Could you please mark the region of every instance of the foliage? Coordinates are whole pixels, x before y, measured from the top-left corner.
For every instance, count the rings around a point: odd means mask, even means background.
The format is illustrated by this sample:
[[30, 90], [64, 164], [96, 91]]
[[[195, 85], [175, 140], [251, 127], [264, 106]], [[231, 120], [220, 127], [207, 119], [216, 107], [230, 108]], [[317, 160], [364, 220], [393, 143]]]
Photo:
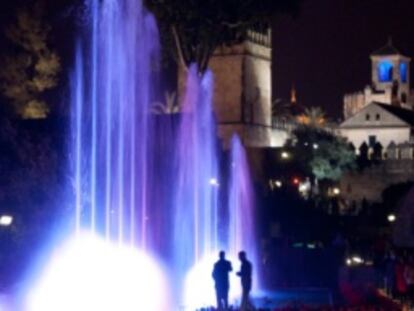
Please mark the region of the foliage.
[[145, 0], [145, 5], [155, 14], [166, 42], [168, 51], [175, 51], [174, 57], [182, 66], [187, 67], [192, 63], [198, 63], [200, 73], [207, 69], [209, 59], [218, 46], [236, 44], [244, 39], [248, 29], [267, 29], [267, 23], [271, 22], [272, 18], [279, 13], [293, 13], [297, 12], [301, 0], [208, 0], [204, 1], [194, 0]]
[[180, 112], [180, 107], [177, 101], [177, 99], [176, 92], [168, 92], [168, 90], [165, 94], [165, 103], [159, 102], [154, 103], [152, 107], [151, 108], [152, 113], [157, 114], [175, 114]]
[[344, 171], [354, 168], [356, 159], [355, 154], [344, 140], [326, 131], [312, 127], [305, 126], [299, 128], [294, 131], [295, 141], [292, 147], [295, 155], [308, 173], [320, 180], [327, 180], [336, 181], [340, 179]]
[[326, 117], [324, 111], [319, 107], [311, 107], [305, 109], [304, 113], [300, 115], [296, 118], [298, 123], [308, 126], [313, 127], [323, 127], [326, 123]]
[[48, 37], [50, 30], [50, 26], [43, 21], [43, 7], [38, 3], [31, 7], [19, 10], [17, 14], [15, 22], [7, 28], [6, 33], [7, 38], [14, 44], [13, 52], [3, 57], [4, 61], [1, 65], [0, 74], [1, 84], [1, 88], [3, 95], [11, 100], [14, 107], [15, 112], [23, 118], [45, 118], [49, 112], [49, 108], [42, 96], [46, 91], [56, 87], [58, 80], [58, 75], [61, 69], [59, 56], [48, 45]]

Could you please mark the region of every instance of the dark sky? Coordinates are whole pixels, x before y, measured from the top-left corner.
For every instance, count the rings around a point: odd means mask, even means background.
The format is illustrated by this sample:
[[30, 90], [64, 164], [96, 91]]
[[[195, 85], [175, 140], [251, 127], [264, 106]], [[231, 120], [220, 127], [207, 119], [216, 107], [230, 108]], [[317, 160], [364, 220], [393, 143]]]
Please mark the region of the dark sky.
[[298, 17], [294, 19], [287, 17], [281, 17], [275, 22], [274, 31], [274, 53], [273, 64], [274, 68], [273, 89], [274, 97], [289, 98], [290, 89], [292, 84], [296, 85], [298, 101], [306, 106], [322, 106], [332, 118], [342, 117], [342, 97], [345, 92], [362, 90], [370, 80], [370, 53], [384, 45], [388, 37], [392, 37], [394, 45], [401, 53], [414, 58], [414, 0], [306, 0]]
[[[300, 13], [296, 18], [284, 16], [274, 22], [273, 85], [274, 98], [289, 98], [290, 89], [293, 83], [297, 90], [298, 101], [305, 106], [322, 106], [332, 118], [342, 117], [342, 97], [347, 92], [362, 90], [370, 80], [370, 53], [384, 45], [390, 35], [393, 39], [394, 44], [403, 54], [414, 58], [414, 0], [305, 0]], [[57, 8], [67, 7], [69, 3], [79, 3], [81, 0], [48, 0], [49, 11], [60, 13], [49, 16], [49, 20], [55, 28], [54, 42], [60, 46], [69, 46], [74, 39], [59, 28], [76, 15], [71, 9], [62, 10]], [[10, 1], [0, 0], [0, 26], [7, 24], [13, 19], [15, 7], [33, 0], [20, 0]], [[65, 48], [66, 53], [72, 52]], [[0, 41], [0, 51], [3, 46]]]

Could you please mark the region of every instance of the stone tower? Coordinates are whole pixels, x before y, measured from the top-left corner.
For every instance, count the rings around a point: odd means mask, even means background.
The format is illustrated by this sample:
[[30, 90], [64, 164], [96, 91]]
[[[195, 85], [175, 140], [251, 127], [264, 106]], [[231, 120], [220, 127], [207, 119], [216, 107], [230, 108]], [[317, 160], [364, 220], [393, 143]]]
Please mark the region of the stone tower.
[[410, 58], [402, 55], [393, 45], [391, 39], [390, 39], [386, 45], [374, 52], [370, 56], [372, 65], [371, 72], [371, 79], [373, 88], [377, 91], [388, 93], [391, 95], [390, 99], [392, 104], [404, 106], [408, 104], [410, 93]]
[[266, 33], [252, 31], [248, 32], [247, 39], [242, 43], [228, 47], [221, 47], [216, 50], [210, 61], [209, 66], [213, 73], [215, 82], [214, 97], [214, 108], [218, 124], [219, 135], [226, 147], [233, 134], [237, 133], [245, 146], [266, 147], [272, 145], [271, 81], [271, 35], [270, 28]]
[[408, 109], [413, 109], [414, 105], [414, 98], [413, 93], [410, 89], [410, 58], [401, 54], [393, 45], [390, 39], [386, 45], [370, 54], [371, 64], [371, 83], [365, 87], [363, 91], [345, 94], [344, 99], [344, 114], [345, 120], [358, 112], [370, 103], [375, 102], [393, 105]]
[[[242, 43], [229, 46], [225, 46], [217, 48], [210, 60], [209, 67], [214, 75], [214, 111], [218, 124], [218, 134], [224, 146], [228, 147], [233, 134], [238, 134], [245, 146], [256, 147], [265, 147], [283, 144], [279, 135], [275, 135], [277, 131], [272, 129], [271, 92], [271, 34], [270, 29], [264, 32], [249, 31], [246, 38]], [[184, 90], [185, 80], [184, 70], [179, 70], [179, 95]]]

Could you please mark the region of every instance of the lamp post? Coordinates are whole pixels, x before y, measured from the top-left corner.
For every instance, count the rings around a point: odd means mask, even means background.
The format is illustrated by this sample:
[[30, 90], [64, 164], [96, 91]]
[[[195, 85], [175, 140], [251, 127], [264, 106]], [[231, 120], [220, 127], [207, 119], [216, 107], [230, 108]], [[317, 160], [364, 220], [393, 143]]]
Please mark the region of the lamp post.
[[286, 151], [282, 151], [281, 156], [282, 159], [287, 160], [290, 158], [290, 153]]
[[396, 221], [396, 216], [393, 214], [389, 214], [387, 217], [388, 222], [392, 223]]
[[12, 216], [8, 214], [4, 214], [0, 216], [0, 226], [5, 227], [6, 227], [10, 226], [13, 222], [13, 216]]

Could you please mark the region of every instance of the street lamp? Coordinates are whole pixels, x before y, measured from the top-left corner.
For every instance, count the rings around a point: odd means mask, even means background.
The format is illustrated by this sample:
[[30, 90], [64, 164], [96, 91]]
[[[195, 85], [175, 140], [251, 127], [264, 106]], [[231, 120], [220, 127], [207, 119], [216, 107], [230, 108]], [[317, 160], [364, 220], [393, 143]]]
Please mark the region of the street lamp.
[[391, 223], [395, 222], [396, 220], [396, 216], [394, 214], [390, 214], [387, 216], [387, 220]]
[[5, 214], [0, 216], [0, 226], [2, 226], [6, 227], [11, 225], [13, 221], [13, 216]]
[[289, 159], [290, 158], [290, 154], [286, 151], [283, 151], [281, 154], [282, 159]]

